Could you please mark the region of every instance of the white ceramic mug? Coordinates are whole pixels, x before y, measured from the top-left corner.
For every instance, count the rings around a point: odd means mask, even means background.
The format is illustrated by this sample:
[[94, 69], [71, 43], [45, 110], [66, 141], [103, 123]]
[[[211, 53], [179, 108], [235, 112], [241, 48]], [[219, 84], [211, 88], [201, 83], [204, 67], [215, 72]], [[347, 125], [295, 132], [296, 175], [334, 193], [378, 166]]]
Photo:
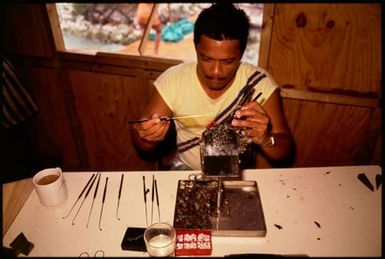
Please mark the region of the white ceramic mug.
[[57, 167], [58, 168], [50, 168], [39, 171], [33, 178], [33, 183], [38, 196], [40, 201], [44, 206], [49, 207], [57, 206], [66, 201], [68, 194], [66, 183], [62, 172], [61, 168]]

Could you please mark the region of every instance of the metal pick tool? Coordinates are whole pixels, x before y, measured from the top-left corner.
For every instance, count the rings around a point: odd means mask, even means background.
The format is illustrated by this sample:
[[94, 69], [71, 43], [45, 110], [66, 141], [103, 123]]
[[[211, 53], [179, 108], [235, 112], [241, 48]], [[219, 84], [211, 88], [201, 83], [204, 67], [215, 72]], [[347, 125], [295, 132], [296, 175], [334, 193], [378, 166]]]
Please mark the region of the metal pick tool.
[[87, 191], [84, 197], [80, 206], [77, 211], [77, 212], [74, 217], [72, 221], [72, 225], [76, 224], [74, 223], [75, 219], [77, 216], [82, 206], [90, 191], [91, 190], [94, 183], [97, 177], [96, 177], [94, 178], [93, 178], [92, 182]]
[[118, 217], [118, 213], [120, 201], [122, 189], [123, 182], [124, 178], [124, 174], [121, 174], [121, 178], [119, 190], [118, 196], [118, 200], [116, 213], [116, 217], [119, 221], [121, 219]]
[[[239, 108], [245, 104], [245, 103], [250, 101], [251, 97], [253, 94], [255, 90], [256, 89], [251, 89], [240, 101], [238, 105]], [[258, 101], [258, 99], [262, 94], [262, 92], [259, 92], [251, 101], [251, 102]], [[234, 116], [235, 114], [235, 113], [238, 109], [238, 108], [234, 111]]]
[[100, 214], [99, 223], [99, 228], [100, 232], [102, 230], [101, 226], [101, 222], [102, 216], [104, 205], [106, 195], [108, 182], [108, 177], [106, 177], [105, 185], [102, 199], [102, 205]]
[[[192, 118], [196, 118], [205, 117], [211, 115], [210, 113], [206, 114], [203, 114], [187, 115], [172, 117], [163, 116], [161, 117], [160, 118], [161, 121], [167, 121], [176, 120]], [[128, 124], [140, 123], [145, 122], [151, 119], [140, 119], [138, 120], [132, 120], [128, 121]]]
[[145, 180], [145, 176], [142, 176], [143, 184], [143, 190], [144, 198], [145, 212], [146, 222], [146, 226], [148, 226], [148, 220], [147, 205], [147, 200], [146, 196], [149, 190], [146, 189]]
[[102, 231], [101, 224], [102, 215], [104, 206], [105, 199], [107, 190], [108, 178], [107, 176], [106, 178], [104, 190], [102, 201], [102, 205], [100, 214], [99, 223], [99, 230]]
[[154, 183], [155, 179], [153, 174], [152, 176], [152, 188], [151, 201], [152, 199], [151, 208], [151, 225], [153, 222], [153, 213], [154, 197]]
[[159, 222], [161, 222], [160, 211], [159, 200], [158, 191], [157, 184], [157, 180], [154, 181], [155, 187], [156, 199], [158, 211], [158, 214]]
[[77, 203], [78, 202], [92, 180], [95, 175], [95, 172], [90, 178], [87, 183], [84, 187], [80, 194], [79, 195], [77, 199], [70, 210], [67, 214], [67, 215], [62, 217], [62, 219], [64, 219], [68, 217]]
[[218, 185], [217, 202], [217, 215], [216, 228], [219, 229], [219, 223], [221, 214], [220, 210], [222, 197], [222, 177], [218, 177]]
[[90, 210], [88, 218], [86, 227], [88, 228], [89, 220], [90, 220], [91, 212], [93, 208], [94, 202], [98, 191], [101, 175], [100, 171], [98, 174], [98, 179], [96, 187], [94, 193], [93, 199]]

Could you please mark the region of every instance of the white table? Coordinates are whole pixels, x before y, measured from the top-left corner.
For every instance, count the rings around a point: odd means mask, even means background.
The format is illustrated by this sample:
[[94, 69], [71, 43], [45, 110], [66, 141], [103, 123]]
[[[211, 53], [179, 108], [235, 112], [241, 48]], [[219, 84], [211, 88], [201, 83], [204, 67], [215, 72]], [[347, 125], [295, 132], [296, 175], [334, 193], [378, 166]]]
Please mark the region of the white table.
[[[365, 173], [375, 187], [375, 176], [383, 173], [379, 166], [350, 166], [345, 167], [294, 168], [290, 169], [267, 169], [245, 170], [243, 174], [243, 180], [256, 180], [259, 188], [267, 229], [266, 237], [212, 237], [213, 256], [223, 256], [228, 254], [251, 253], [296, 254], [312, 256], [381, 256], [382, 225], [381, 204], [382, 185], [373, 192], [364, 186], [357, 178], [358, 173]], [[94, 204], [88, 229], [86, 225], [92, 201], [93, 188], [76, 218], [74, 226], [71, 222], [82, 199], [78, 203], [68, 218], [62, 219], [70, 209], [93, 172], [64, 172], [69, 192], [68, 200], [61, 206], [55, 209], [47, 209], [40, 204], [34, 189], [3, 238], [3, 245], [7, 248], [21, 231], [35, 246], [29, 256], [78, 256], [83, 252], [88, 252], [92, 257], [97, 250], [103, 250], [106, 256], [147, 256], [147, 253], [121, 250], [121, 242], [127, 227], [146, 227], [143, 193], [142, 176], [145, 175], [147, 187], [151, 189], [152, 175], [157, 179], [159, 191], [161, 216], [162, 221], [172, 223], [173, 221], [177, 183], [179, 179], [186, 179], [192, 171], [146, 172], [102, 172], [99, 191]], [[105, 177], [109, 177], [108, 187], [101, 224], [102, 232], [98, 227]], [[117, 200], [121, 174], [124, 173], [124, 182], [119, 211], [120, 221], [116, 217]], [[150, 222], [151, 204], [151, 196], [148, 195], [147, 205]], [[154, 205], [154, 219], [157, 219], [156, 205]], [[282, 226], [280, 230], [276, 225]]]

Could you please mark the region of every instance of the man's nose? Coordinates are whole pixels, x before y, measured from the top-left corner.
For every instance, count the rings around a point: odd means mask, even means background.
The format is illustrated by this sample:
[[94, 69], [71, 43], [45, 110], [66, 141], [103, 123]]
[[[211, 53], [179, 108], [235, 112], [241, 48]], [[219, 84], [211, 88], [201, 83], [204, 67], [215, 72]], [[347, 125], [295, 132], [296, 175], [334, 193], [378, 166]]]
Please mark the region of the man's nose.
[[215, 61], [213, 64], [212, 69], [212, 75], [217, 76], [222, 76], [223, 74], [223, 70], [222, 65], [219, 61]]

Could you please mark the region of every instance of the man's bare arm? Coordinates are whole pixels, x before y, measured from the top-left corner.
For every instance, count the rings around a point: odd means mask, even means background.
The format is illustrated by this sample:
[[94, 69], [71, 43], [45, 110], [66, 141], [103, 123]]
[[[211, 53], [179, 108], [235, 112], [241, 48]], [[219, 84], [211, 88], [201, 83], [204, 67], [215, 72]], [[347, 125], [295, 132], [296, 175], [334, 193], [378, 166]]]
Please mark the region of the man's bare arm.
[[[243, 134], [251, 138], [252, 142], [261, 146], [264, 153], [272, 160], [280, 160], [289, 156], [293, 146], [293, 139], [284, 114], [278, 89], [270, 96], [263, 105], [253, 102], [244, 105], [241, 109], [236, 112], [236, 118], [242, 118], [233, 120], [232, 125], [244, 128], [242, 131]], [[272, 135], [274, 138], [274, 145], [269, 145], [267, 144]]]
[[163, 140], [167, 133], [170, 125], [170, 121], [161, 121], [159, 117], [165, 116], [169, 117], [172, 116], [172, 112], [162, 98], [154, 86], [154, 90], [149, 102], [146, 107], [142, 114], [141, 119], [151, 119], [145, 122], [135, 124], [131, 132], [131, 135], [133, 143], [137, 148], [143, 151], [150, 151], [154, 149], [159, 141]]

